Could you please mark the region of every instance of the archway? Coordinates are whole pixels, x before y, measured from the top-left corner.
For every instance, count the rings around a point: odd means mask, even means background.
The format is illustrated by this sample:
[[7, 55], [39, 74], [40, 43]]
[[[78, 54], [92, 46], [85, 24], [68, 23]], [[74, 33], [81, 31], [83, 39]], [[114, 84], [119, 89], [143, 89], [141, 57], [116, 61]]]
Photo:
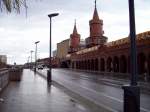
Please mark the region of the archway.
[[120, 72], [122, 73], [126, 73], [127, 71], [127, 60], [125, 56], [123, 54], [120, 58]]
[[149, 52], [148, 59], [148, 68], [147, 73], [148, 71], [148, 75], [150, 78], [150, 54]]
[[98, 65], [99, 67], [98, 62], [99, 64], [97, 57], [95, 60], [95, 70], [98, 71]]
[[105, 62], [104, 58], [101, 58], [100, 61], [100, 69], [101, 71], [105, 71]]
[[94, 63], [94, 59], [92, 59], [91, 62], [91, 70], [94, 70], [95, 66]]
[[77, 66], [77, 69], [79, 69], [79, 61], [76, 62]]
[[113, 71], [115, 72], [119, 72], [119, 60], [117, 56], [115, 56], [113, 60]]
[[83, 61], [80, 61], [80, 69], [83, 69]]
[[62, 61], [60, 66], [62, 67], [60, 68], [69, 68], [70, 66], [70, 61], [66, 60], [68, 61]]
[[129, 55], [127, 60], [128, 62], [127, 66], [128, 70], [128, 73], [130, 73], [130, 68], [131, 70], [130, 65], [130, 59], [131, 61], [130, 57]]
[[107, 71], [110, 72], [111, 72], [113, 68], [112, 67], [112, 58], [110, 56], [107, 60]]
[[90, 70], [90, 60], [88, 60], [87, 69]]
[[74, 69], [74, 61], [72, 61], [72, 69]]
[[81, 61], [79, 61], [79, 69], [81, 69]]
[[87, 60], [85, 60], [85, 70], [87, 70]]
[[145, 67], [146, 58], [144, 53], [139, 53], [137, 57], [138, 61], [138, 73], [141, 74], [145, 73], [146, 70]]

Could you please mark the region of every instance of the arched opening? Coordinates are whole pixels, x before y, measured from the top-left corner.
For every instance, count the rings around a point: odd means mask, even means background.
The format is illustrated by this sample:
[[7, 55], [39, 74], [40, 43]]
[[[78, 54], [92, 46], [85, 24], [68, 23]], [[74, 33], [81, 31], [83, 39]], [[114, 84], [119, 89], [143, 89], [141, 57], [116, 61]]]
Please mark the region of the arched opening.
[[97, 57], [95, 60], [95, 70], [98, 71], [98, 62], [99, 64]]
[[120, 58], [120, 72], [122, 73], [126, 73], [127, 71], [127, 60], [125, 56], [123, 54]]
[[91, 70], [94, 70], [95, 66], [94, 63], [94, 59], [92, 59], [91, 62]]
[[79, 61], [75, 62], [77, 63], [77, 69], [79, 69]]
[[66, 61], [62, 61], [60, 66], [62, 67], [60, 68], [69, 68], [70, 66], [70, 61], [68, 60]]
[[138, 61], [138, 73], [141, 74], [145, 73], [146, 69], [145, 68], [146, 57], [145, 57], [144, 53], [139, 53], [137, 57]]
[[72, 67], [74, 70], [74, 60], [72, 63]]
[[113, 71], [115, 72], [119, 72], [119, 60], [117, 56], [115, 56], [113, 60]]
[[79, 69], [83, 69], [83, 61], [79, 61], [81, 62], [81, 68]]
[[129, 55], [127, 61], [128, 59], [127, 69], [128, 67], [128, 73], [130, 73], [130, 68], [131, 70], [130, 65], [130, 57]]
[[107, 71], [110, 72], [111, 72], [113, 68], [112, 63], [112, 58], [110, 56], [107, 60]]
[[86, 60], [84, 60], [84, 70], [86, 70]]
[[89, 71], [90, 69], [90, 60], [88, 60], [88, 62], [87, 67]]
[[150, 77], [150, 53], [148, 56], [148, 68], [147, 73], [148, 71], [148, 77]]
[[90, 60], [90, 70], [92, 70], [92, 60]]
[[105, 62], [104, 58], [101, 58], [100, 61], [100, 69], [101, 71], [105, 71]]
[[82, 62], [82, 68], [84, 71], [85, 64], [84, 63], [84, 59]]
[[79, 69], [81, 69], [81, 61], [79, 61]]
[[85, 60], [85, 70], [87, 70], [87, 66], [88, 66], [87, 60]]
[[83, 63], [84, 62], [80, 61], [80, 69], [84, 68], [83, 67]]

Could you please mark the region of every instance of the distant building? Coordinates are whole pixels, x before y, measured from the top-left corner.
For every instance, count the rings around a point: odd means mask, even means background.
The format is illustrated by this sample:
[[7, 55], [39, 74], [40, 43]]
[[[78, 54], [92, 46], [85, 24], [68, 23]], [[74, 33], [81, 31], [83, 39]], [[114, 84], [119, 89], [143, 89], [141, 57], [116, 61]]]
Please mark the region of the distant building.
[[69, 39], [67, 39], [59, 43], [57, 43], [57, 50], [56, 57], [60, 59], [64, 59], [68, 53], [69, 47], [69, 43], [70, 43]]
[[81, 39], [80, 42], [80, 50], [87, 48], [86, 47], [86, 43], [84, 39]]
[[56, 57], [57, 54], [57, 50], [54, 50], [53, 53], [53, 57]]
[[0, 62], [6, 64], [7, 64], [7, 56], [5, 55], [0, 55]]

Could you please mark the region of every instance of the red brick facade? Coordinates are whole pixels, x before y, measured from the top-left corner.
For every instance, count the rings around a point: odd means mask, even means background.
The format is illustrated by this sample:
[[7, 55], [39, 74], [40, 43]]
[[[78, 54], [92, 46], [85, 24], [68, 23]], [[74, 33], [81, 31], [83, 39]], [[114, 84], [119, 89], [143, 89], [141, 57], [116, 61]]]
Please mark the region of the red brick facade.
[[74, 27], [73, 32], [70, 36], [70, 48], [69, 52], [71, 53], [77, 51], [80, 47], [80, 34], [78, 34], [76, 26], [76, 21]]
[[[69, 67], [73, 69], [78, 69], [95, 71], [104, 72], [119, 73], [126, 74], [130, 73], [130, 44], [129, 37], [124, 38], [116, 41], [111, 42], [107, 42], [107, 37], [103, 36], [104, 33], [103, 28], [103, 21], [99, 19], [99, 17], [97, 12], [96, 5], [95, 7], [93, 17], [93, 19], [89, 21], [90, 27], [90, 37], [86, 38], [86, 48], [73, 53], [70, 53], [69, 63], [70, 63]], [[139, 73], [142, 77], [145, 72], [149, 78], [150, 76], [150, 31], [146, 31], [148, 32], [145, 32], [138, 34], [136, 38], [137, 46], [137, 52], [138, 70], [138, 75]]]

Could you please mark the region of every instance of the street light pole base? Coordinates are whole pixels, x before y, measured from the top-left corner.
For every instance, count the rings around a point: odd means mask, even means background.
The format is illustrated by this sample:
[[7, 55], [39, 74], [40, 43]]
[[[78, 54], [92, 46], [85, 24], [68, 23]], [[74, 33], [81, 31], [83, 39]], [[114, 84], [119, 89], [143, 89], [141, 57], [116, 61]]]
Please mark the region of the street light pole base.
[[36, 72], [36, 68], [34, 68], [34, 72]]
[[47, 70], [47, 82], [50, 83], [52, 82], [51, 70]]
[[139, 86], [125, 85], [123, 86], [122, 87], [124, 91], [124, 112], [140, 112], [140, 87]]

